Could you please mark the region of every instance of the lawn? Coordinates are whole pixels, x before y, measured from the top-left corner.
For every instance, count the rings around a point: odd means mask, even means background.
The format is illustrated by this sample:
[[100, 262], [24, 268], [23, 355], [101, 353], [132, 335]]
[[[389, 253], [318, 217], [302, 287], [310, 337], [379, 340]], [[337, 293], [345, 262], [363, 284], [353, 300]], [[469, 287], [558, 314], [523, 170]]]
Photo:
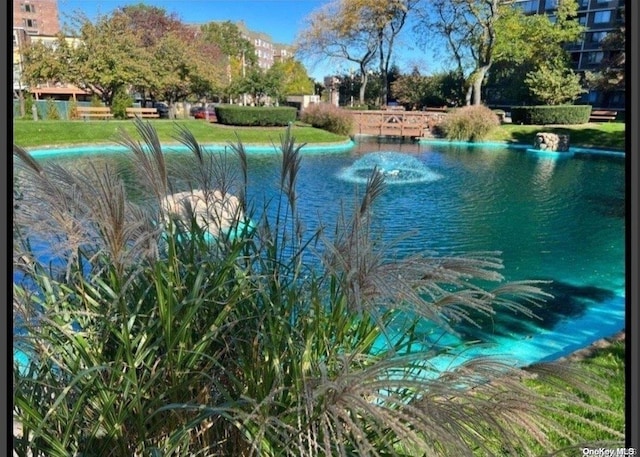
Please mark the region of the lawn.
[[573, 146], [604, 149], [615, 149], [624, 150], [625, 146], [625, 124], [622, 122], [607, 122], [603, 123], [592, 123], [577, 125], [547, 126], [531, 125], [504, 124], [492, 132], [487, 139], [489, 141], [503, 141], [511, 143], [520, 143], [533, 145], [535, 134], [542, 131], [570, 135], [570, 144]]
[[[15, 120], [13, 126], [13, 142], [23, 147], [54, 146], [102, 143], [113, 143], [119, 129], [123, 128], [135, 137], [135, 129], [132, 120], [86, 121], [45, 121]], [[571, 146], [624, 150], [625, 142], [625, 124], [621, 122], [609, 122], [567, 126], [549, 126], [504, 124], [492, 132], [485, 140], [511, 143], [532, 144], [536, 133], [542, 131], [569, 134]], [[163, 142], [175, 142], [176, 125], [187, 127], [202, 144], [212, 143], [225, 144], [230, 141], [236, 142], [236, 133], [245, 144], [268, 144], [277, 143], [285, 128], [263, 127], [232, 127], [206, 123], [200, 120], [150, 120]], [[293, 132], [299, 143], [331, 143], [347, 141], [347, 137], [296, 123]]]
[[[133, 136], [137, 136], [133, 120], [123, 120], [63, 121], [47, 121], [15, 120], [13, 124], [13, 143], [26, 148], [42, 146], [58, 146], [105, 143], [113, 144], [119, 130], [124, 129]], [[201, 144], [224, 144], [237, 141], [236, 133], [245, 144], [279, 144], [280, 135], [284, 133], [285, 127], [231, 127], [208, 123], [200, 120], [149, 120], [157, 131], [161, 141], [169, 143], [176, 142], [177, 125], [188, 128]], [[330, 143], [347, 141], [348, 137], [338, 135], [322, 130], [302, 125], [297, 123], [292, 130], [299, 143]]]

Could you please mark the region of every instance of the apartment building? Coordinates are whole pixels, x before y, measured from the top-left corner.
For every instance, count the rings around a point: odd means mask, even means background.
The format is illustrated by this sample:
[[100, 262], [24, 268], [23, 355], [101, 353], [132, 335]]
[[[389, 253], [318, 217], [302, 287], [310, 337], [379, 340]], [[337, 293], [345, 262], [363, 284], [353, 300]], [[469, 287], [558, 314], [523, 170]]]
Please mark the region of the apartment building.
[[258, 65], [261, 69], [266, 70], [270, 68], [276, 61], [282, 60], [293, 56], [292, 48], [287, 45], [275, 43], [271, 37], [265, 33], [249, 30], [244, 22], [241, 21], [236, 24], [245, 39], [249, 40], [253, 44], [258, 60]]
[[24, 50], [30, 43], [39, 42], [49, 46], [56, 46], [57, 36], [60, 32], [59, 19], [59, 13], [57, 0], [13, 0], [13, 88], [14, 98], [18, 98], [28, 92], [36, 99], [52, 98], [66, 100], [70, 98], [84, 100], [90, 96], [87, 92], [73, 85], [58, 83], [45, 83], [35, 86], [27, 86], [22, 75]]
[[28, 35], [43, 35], [54, 36], [60, 32], [58, 3], [57, 0], [13, 0], [13, 27], [23, 29]]
[[[591, 71], [597, 71], [603, 60], [607, 58], [607, 52], [616, 52], [623, 51], [623, 49], [610, 51], [603, 49], [603, 42], [608, 33], [618, 29], [624, 23], [623, 14], [624, 0], [578, 0], [578, 20], [580, 24], [586, 27], [586, 31], [581, 39], [567, 46], [567, 50], [570, 54], [573, 69], [578, 72]], [[581, 101], [595, 106], [622, 109], [625, 103], [625, 96], [624, 91], [618, 91], [605, 94], [597, 91], [593, 91], [583, 96]], [[514, 0], [514, 6], [520, 8], [527, 14], [546, 14], [553, 18], [558, 5], [558, 0]]]

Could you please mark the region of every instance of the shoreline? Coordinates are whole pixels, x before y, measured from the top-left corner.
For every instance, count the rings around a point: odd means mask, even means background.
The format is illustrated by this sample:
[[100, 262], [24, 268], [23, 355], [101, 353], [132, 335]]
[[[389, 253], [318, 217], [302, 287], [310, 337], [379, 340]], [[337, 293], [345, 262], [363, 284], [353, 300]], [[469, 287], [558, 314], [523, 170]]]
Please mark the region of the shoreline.
[[602, 338], [583, 348], [577, 350], [556, 360], [559, 362], [579, 362], [589, 358], [596, 354], [599, 350], [604, 349], [619, 341], [626, 342], [626, 331], [623, 330], [609, 337]]

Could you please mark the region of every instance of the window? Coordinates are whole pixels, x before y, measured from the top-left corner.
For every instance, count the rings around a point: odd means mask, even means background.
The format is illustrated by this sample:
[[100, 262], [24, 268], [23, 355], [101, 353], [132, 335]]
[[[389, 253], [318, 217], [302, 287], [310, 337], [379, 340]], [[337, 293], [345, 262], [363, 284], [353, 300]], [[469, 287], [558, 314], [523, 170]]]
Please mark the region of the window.
[[611, 19], [611, 14], [612, 10], [606, 10], [602, 11], [598, 11], [594, 13], [594, 18], [593, 23], [596, 24], [608, 23]]
[[31, 28], [29, 29], [37, 28], [37, 20], [33, 19], [23, 19], [23, 24], [25, 28]]
[[579, 8], [587, 8], [589, 4], [589, 0], [579, 0], [578, 4]]
[[597, 0], [597, 2], [595, 3], [600, 4], [605, 4], [610, 2], [610, 0]]
[[601, 43], [607, 35], [607, 32], [601, 31], [597, 32], [593, 32], [591, 33], [588, 41], [591, 43]]
[[593, 52], [585, 53], [585, 63], [590, 64], [596, 64], [600, 63], [603, 59], [604, 53], [600, 51], [596, 51], [598, 52]]
[[525, 14], [532, 13], [537, 13], [539, 9], [539, 0], [529, 0], [521, 2], [515, 4], [515, 6], [520, 8]]
[[21, 4], [20, 7], [21, 11], [28, 13], [34, 13], [36, 12], [35, 5], [27, 4]]
[[553, 9], [557, 9], [558, 5], [558, 0], [546, 0], [545, 3], [545, 9], [548, 10]]
[[578, 21], [580, 25], [586, 25], [587, 21], [587, 17], [585, 14], [582, 14], [578, 15]]

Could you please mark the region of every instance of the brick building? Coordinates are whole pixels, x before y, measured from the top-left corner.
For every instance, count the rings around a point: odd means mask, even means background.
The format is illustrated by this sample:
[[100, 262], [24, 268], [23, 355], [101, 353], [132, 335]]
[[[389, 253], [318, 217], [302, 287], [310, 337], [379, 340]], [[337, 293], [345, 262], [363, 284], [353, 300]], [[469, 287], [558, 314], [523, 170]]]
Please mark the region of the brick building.
[[13, 97], [17, 99], [29, 92], [36, 100], [48, 98], [63, 100], [74, 99], [86, 100], [89, 96], [87, 92], [71, 84], [53, 83], [45, 83], [34, 86], [28, 86], [23, 80], [22, 74], [23, 64], [23, 50], [33, 42], [39, 42], [49, 46], [54, 46], [60, 32], [58, 2], [57, 0], [13, 0]]
[[28, 35], [37, 35], [54, 36], [60, 32], [58, 2], [57, 0], [13, 0], [13, 27], [23, 29]]

